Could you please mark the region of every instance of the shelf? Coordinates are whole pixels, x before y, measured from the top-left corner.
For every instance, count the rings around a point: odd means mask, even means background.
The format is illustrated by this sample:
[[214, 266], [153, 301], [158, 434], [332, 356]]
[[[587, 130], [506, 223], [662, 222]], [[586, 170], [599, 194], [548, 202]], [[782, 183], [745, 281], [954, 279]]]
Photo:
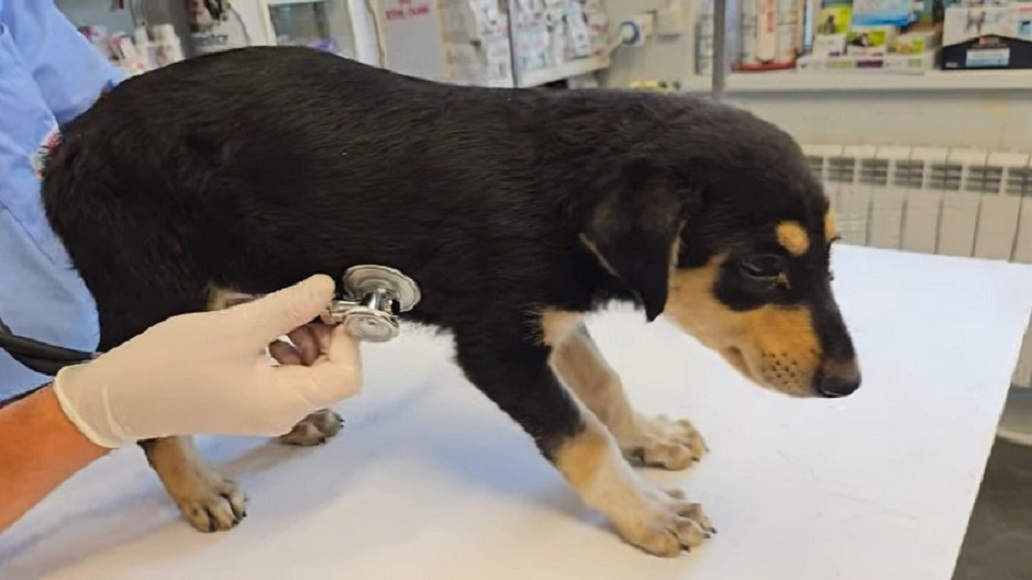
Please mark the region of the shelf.
[[524, 72], [521, 87], [534, 87], [565, 79], [595, 72], [610, 67], [610, 59], [608, 55], [597, 55], [591, 57], [573, 60], [548, 69], [535, 70]]
[[[932, 71], [913, 73], [875, 71], [867, 72], [813, 72], [781, 71], [746, 73], [730, 73], [726, 83], [726, 93], [780, 93], [824, 91], [831, 92], [863, 92], [867, 91], [880, 92], [893, 91], [902, 92], [925, 91], [1001, 91], [1032, 90], [1032, 69], [1022, 70], [975, 71]], [[683, 87], [689, 91], [708, 92], [711, 87], [711, 80], [709, 76], [695, 75], [682, 82]]]

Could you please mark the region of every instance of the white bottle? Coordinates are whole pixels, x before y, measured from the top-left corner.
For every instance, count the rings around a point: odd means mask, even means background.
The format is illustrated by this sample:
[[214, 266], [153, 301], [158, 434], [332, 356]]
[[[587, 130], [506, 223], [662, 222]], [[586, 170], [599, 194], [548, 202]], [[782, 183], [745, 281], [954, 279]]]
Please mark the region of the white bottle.
[[157, 47], [158, 56], [161, 66], [165, 66], [185, 59], [181, 42], [175, 32], [173, 25], [169, 24], [161, 24], [151, 27], [151, 33], [155, 40]]
[[133, 36], [133, 41], [137, 55], [145, 71], [151, 70], [158, 67], [156, 48], [151, 41], [146, 28], [142, 26], [139, 26], [134, 29]]

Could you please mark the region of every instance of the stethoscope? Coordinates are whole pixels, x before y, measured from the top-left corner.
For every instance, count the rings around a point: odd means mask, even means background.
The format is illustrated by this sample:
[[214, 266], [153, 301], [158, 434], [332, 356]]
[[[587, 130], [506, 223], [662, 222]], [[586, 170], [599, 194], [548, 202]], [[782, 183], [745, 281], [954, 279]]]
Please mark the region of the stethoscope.
[[[354, 339], [370, 342], [386, 342], [396, 337], [400, 333], [399, 313], [411, 310], [421, 300], [421, 293], [415, 282], [397, 270], [380, 265], [360, 265], [349, 268], [343, 275], [344, 295], [330, 302], [321, 316], [322, 322], [328, 324], [344, 324], [348, 334]], [[54, 376], [64, 367], [83, 363], [96, 358], [100, 354], [61, 347], [15, 334], [0, 318], [0, 348], [8, 352], [14, 360], [34, 371], [49, 376]]]
[[0, 348], [6, 351], [16, 361], [35, 372], [49, 376], [54, 376], [62, 367], [84, 363], [96, 357], [94, 353], [61, 347], [12, 333], [9, 327], [0, 318]]

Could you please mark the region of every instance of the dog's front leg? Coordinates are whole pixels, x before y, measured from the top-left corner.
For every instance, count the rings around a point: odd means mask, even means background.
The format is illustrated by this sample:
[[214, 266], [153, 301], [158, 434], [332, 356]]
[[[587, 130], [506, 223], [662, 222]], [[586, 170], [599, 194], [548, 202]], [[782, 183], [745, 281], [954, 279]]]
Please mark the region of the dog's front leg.
[[631, 468], [610, 432], [592, 412], [584, 407], [565, 389], [549, 364], [549, 347], [518, 337], [505, 338], [496, 333], [478, 333], [474, 335], [457, 334], [456, 339], [458, 361], [471, 381], [530, 434], [543, 455], [558, 469], [587, 505], [605, 514], [624, 539], [650, 553], [663, 556], [675, 556], [683, 549], [699, 545], [713, 529], [698, 505], [686, 501], [680, 492], [668, 492], [655, 487]]
[[[620, 377], [607, 363], [582, 322], [576, 321], [568, 332], [556, 333], [550, 338], [559, 342], [553, 345], [552, 363], [564, 382], [613, 434], [625, 456], [635, 464], [677, 470], [685, 469], [708, 452], [704, 440], [688, 420], [673, 421], [664, 417], [647, 417], [634, 411], [623, 389]], [[553, 327], [546, 323], [544, 327]]]

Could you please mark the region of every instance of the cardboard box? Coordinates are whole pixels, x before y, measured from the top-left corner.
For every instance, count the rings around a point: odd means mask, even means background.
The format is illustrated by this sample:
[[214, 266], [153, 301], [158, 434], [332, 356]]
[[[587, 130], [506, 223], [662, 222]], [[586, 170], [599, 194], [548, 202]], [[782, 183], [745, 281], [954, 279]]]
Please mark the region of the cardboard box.
[[893, 52], [897, 54], [918, 54], [933, 50], [939, 46], [939, 35], [934, 31], [919, 31], [902, 34], [896, 39]]
[[847, 38], [847, 34], [818, 34], [814, 36], [811, 48], [811, 54], [822, 57], [828, 57], [841, 56], [846, 53]]
[[926, 52], [919, 54], [907, 55], [889, 54], [882, 56], [850, 56], [824, 57], [809, 55], [800, 58], [797, 64], [797, 70], [801, 73], [819, 73], [823, 74], [839, 72], [848, 73], [856, 73], [868, 71], [882, 73], [916, 74], [926, 72], [934, 69], [936, 52]]
[[885, 56], [894, 45], [899, 32], [899, 28], [891, 25], [863, 26], [854, 25], [847, 35], [846, 54], [858, 56]]
[[943, 41], [943, 70], [990, 69], [1011, 69], [1032, 68], [1032, 3], [1018, 3], [1001, 6], [949, 6], [945, 14]]

